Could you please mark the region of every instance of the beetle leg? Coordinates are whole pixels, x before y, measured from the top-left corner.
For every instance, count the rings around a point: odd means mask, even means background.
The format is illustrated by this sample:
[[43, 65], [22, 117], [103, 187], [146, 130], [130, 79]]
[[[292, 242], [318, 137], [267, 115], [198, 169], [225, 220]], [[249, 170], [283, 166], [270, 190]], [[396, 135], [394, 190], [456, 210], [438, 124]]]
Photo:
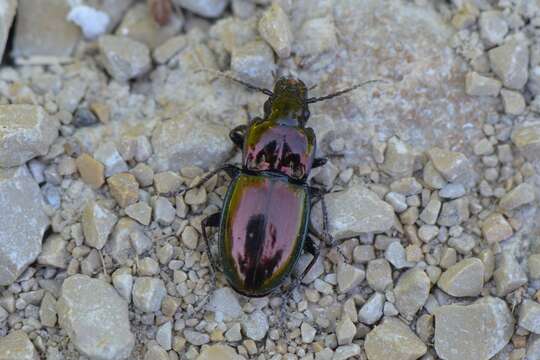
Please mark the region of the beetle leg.
[[231, 140], [237, 147], [241, 149], [243, 146], [244, 139], [247, 129], [247, 125], [239, 125], [231, 130], [229, 133], [229, 136]]
[[310, 187], [310, 189], [314, 194], [315, 199], [317, 199], [321, 202], [322, 218], [322, 234], [320, 234], [314, 227], [310, 222], [310, 231], [316, 235], [319, 238], [325, 242], [327, 246], [333, 247], [335, 244], [335, 239], [331, 235], [328, 230], [329, 229], [328, 222], [328, 214], [325, 200], [324, 196], [326, 192], [322, 189], [317, 187]]
[[212, 171], [211, 171], [207, 174], [199, 181], [194, 185], [192, 186], [179, 191], [179, 194], [182, 194], [186, 192], [195, 188], [197, 188], [203, 185], [213, 177], [213, 176], [222, 171], [224, 171], [232, 178], [233, 178], [240, 172], [239, 168], [231, 164], [227, 164], [223, 166]]
[[221, 215], [220, 213], [215, 213], [201, 220], [202, 236], [204, 240], [206, 247], [207, 255], [209, 259], [210, 267], [210, 289], [208, 293], [195, 309], [195, 313], [199, 312], [206, 304], [209, 300], [210, 297], [216, 288], [216, 272], [214, 267], [216, 263], [211, 250], [210, 244], [206, 230], [207, 227], [218, 227], [220, 223]]
[[326, 164], [328, 160], [328, 158], [315, 158], [312, 165], [312, 168], [315, 168], [320, 167]]

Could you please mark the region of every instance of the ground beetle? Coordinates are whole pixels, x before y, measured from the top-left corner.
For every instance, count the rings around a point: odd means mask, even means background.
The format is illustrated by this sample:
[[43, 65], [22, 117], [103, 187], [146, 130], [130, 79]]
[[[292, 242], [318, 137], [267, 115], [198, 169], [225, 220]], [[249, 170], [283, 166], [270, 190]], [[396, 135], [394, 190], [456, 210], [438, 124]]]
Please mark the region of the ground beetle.
[[[328, 161], [324, 158], [315, 158], [316, 138], [313, 128], [305, 127], [310, 115], [309, 104], [333, 98], [376, 80], [371, 80], [323, 97], [307, 98], [308, 89], [302, 81], [293, 77], [281, 77], [276, 82], [273, 91], [251, 85], [222, 73], [218, 74], [269, 96], [264, 105], [264, 117], [251, 120], [249, 124], [236, 127], [230, 133], [230, 138], [242, 151], [242, 168], [228, 164], [209, 173], [196, 184], [185, 191], [202, 185], [220, 171], [226, 171], [232, 179], [225, 197], [221, 213], [210, 215], [201, 222], [202, 234], [206, 242], [208, 254], [211, 264], [212, 283], [215, 283], [214, 266], [219, 264], [230, 286], [239, 293], [249, 297], [259, 297], [267, 295], [280, 286], [292, 271], [303, 250], [312, 254], [313, 258], [300, 276], [293, 281], [289, 291], [295, 288], [309, 271], [317, 259], [319, 252], [308, 232], [312, 201], [320, 198], [323, 210], [323, 234], [315, 234], [323, 240], [329, 242], [324, 192], [308, 184], [307, 179], [311, 169], [324, 165]], [[206, 227], [219, 227], [219, 263], [214, 259], [208, 241]]]

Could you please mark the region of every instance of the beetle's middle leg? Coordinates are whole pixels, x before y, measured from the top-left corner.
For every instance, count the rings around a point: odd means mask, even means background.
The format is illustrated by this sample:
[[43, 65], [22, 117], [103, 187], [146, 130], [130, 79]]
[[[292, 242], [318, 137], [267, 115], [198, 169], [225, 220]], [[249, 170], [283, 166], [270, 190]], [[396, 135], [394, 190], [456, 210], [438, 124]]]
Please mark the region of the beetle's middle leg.
[[208, 236], [206, 229], [208, 227], [218, 227], [220, 223], [221, 215], [220, 213], [215, 213], [205, 218], [201, 221], [201, 230], [203, 239], [205, 243], [207, 254], [209, 260], [210, 276], [210, 289], [208, 293], [205, 297], [200, 303], [195, 310], [195, 312], [199, 312], [206, 304], [212, 294], [216, 288], [216, 271], [215, 267], [217, 263], [215, 261], [214, 257], [212, 253]]
[[230, 164], [226, 164], [221, 167], [211, 171], [207, 174], [200, 180], [194, 185], [186, 188], [179, 191], [180, 194], [186, 193], [186, 192], [195, 188], [197, 188], [203, 185], [210, 180], [213, 176], [222, 171], [224, 171], [232, 178], [234, 178], [240, 171], [240, 169], [234, 165]]
[[322, 220], [322, 234], [317, 231], [314, 227], [310, 219], [310, 231], [316, 235], [319, 238], [324, 241], [327, 246], [333, 247], [336, 241], [329, 232], [328, 215], [326, 203], [324, 195], [325, 195], [325, 191], [323, 189], [316, 187], [310, 187], [310, 189], [314, 195], [315, 200], [319, 200], [321, 204]]

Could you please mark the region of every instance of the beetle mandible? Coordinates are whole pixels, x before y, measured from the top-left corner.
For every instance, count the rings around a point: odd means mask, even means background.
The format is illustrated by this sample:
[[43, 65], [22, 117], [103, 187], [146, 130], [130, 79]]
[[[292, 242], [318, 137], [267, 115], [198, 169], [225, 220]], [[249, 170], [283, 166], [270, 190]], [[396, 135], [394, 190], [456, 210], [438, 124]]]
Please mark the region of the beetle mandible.
[[[304, 82], [292, 76], [279, 78], [275, 83], [273, 91], [255, 86], [225, 74], [216, 73], [249, 88], [263, 93], [269, 97], [264, 104], [264, 116], [255, 118], [247, 125], [240, 125], [233, 129], [229, 135], [234, 144], [242, 150], [242, 168], [227, 164], [209, 173], [196, 184], [183, 191], [187, 191], [202, 185], [220, 171], [225, 171], [232, 178], [225, 197], [221, 212], [210, 215], [201, 222], [202, 234], [206, 244], [211, 269], [212, 283], [215, 283], [215, 265], [219, 263], [230, 286], [239, 293], [249, 297], [263, 297], [280, 287], [293, 269], [304, 250], [314, 256], [308, 265], [289, 287], [289, 292], [298, 285], [316, 262], [319, 252], [308, 231], [312, 200], [316, 198], [320, 199], [323, 211], [323, 235], [316, 235], [329, 243], [330, 236], [327, 230], [327, 217], [323, 191], [308, 184], [308, 177], [311, 169], [322, 166], [327, 162], [327, 158], [316, 158], [316, 136], [313, 129], [305, 126], [310, 116], [309, 104], [329, 99], [349, 92], [369, 83], [382, 80], [371, 80], [322, 97], [308, 97], [308, 90]], [[219, 227], [218, 253], [220, 262], [213, 258], [206, 230], [207, 227]]]

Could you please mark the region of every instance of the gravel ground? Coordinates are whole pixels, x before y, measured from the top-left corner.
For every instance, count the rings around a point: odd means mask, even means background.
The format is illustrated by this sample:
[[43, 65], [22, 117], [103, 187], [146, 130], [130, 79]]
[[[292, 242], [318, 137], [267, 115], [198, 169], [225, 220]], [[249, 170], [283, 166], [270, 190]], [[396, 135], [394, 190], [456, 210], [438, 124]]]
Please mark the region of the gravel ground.
[[[0, 0], [0, 97], [0, 360], [244, 359], [497, 360], [540, 360], [540, 81], [540, 4], [535, 1], [499, 0], [277, 0], [183, 0], [138, 2], [131, 0]], [[225, 175], [215, 176], [202, 188], [178, 193], [224, 162], [239, 163], [240, 155], [228, 138], [229, 129], [261, 114], [265, 97], [201, 69], [225, 71], [259, 86], [271, 87], [276, 75], [298, 75], [317, 97], [369, 79], [387, 79], [335, 99], [312, 106], [310, 123], [318, 137], [318, 152], [331, 159], [323, 168], [312, 171], [311, 182], [326, 189], [331, 234], [340, 242], [334, 249], [320, 244], [322, 255], [286, 303], [279, 294], [254, 300], [236, 294], [218, 272], [218, 289], [211, 293], [209, 261], [201, 235], [201, 219], [220, 210], [229, 179]], [[321, 207], [317, 203], [311, 216], [315, 228], [321, 227]], [[312, 257], [304, 253], [294, 273], [300, 273]], [[281, 309], [285, 309], [285, 333], [279, 328]]]

